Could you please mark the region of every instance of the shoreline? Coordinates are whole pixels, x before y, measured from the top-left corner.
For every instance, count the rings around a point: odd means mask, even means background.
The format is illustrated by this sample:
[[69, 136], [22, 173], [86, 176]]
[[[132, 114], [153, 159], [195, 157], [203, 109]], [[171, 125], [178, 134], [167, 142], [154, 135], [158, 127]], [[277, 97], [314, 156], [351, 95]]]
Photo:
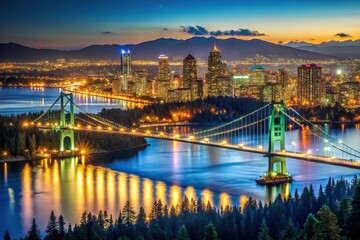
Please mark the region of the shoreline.
[[62, 89], [67, 92], [80, 94], [93, 96], [107, 98], [107, 99], [120, 100], [129, 102], [138, 103], [142, 104], [147, 105], [154, 103], [155, 103], [155, 101], [145, 100], [137, 98], [134, 98], [130, 99], [130, 98], [117, 95], [110, 95], [98, 93], [89, 92], [85, 92], [78, 90], [71, 89], [68, 87], [63, 87]]
[[34, 157], [28, 158], [24, 157], [18, 158], [6, 159], [0, 160], [0, 163], [8, 163], [23, 162], [27, 162], [40, 160], [45, 159], [58, 159], [60, 160], [66, 158], [76, 157], [87, 156], [102, 155], [120, 153], [124, 152], [128, 152], [128, 153], [142, 150], [151, 145], [147, 143], [137, 146], [133, 147], [107, 151], [108, 150], [101, 150], [89, 151], [91, 152], [85, 154], [77, 153], [73, 153], [66, 155], [61, 155], [45, 157], [41, 156]]

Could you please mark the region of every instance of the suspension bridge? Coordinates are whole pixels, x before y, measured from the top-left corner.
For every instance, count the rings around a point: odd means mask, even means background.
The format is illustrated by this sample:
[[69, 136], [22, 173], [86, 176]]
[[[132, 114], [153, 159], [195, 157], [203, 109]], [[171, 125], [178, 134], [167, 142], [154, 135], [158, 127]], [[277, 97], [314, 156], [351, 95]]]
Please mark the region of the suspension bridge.
[[[275, 102], [269, 103], [254, 111], [224, 124], [204, 130], [195, 131], [188, 134], [170, 133], [148, 129], [127, 127], [104, 118], [96, 114], [88, 113], [74, 102], [72, 94], [61, 93], [52, 105], [31, 123], [25, 124], [42, 129], [54, 130], [60, 132], [59, 147], [59, 154], [69, 151], [75, 151], [75, 142], [74, 131], [94, 132], [112, 134], [120, 134], [138, 137], [153, 138], [164, 140], [176, 141], [223, 148], [260, 154], [268, 158], [268, 167], [267, 171], [258, 182], [264, 184], [270, 184], [292, 180], [291, 174], [287, 173], [286, 164], [286, 158], [303, 160], [360, 169], [360, 151], [348, 145], [340, 139], [335, 138], [321, 128], [313, 124], [291, 107], [286, 105], [282, 102]], [[296, 152], [286, 148], [285, 132], [287, 128], [293, 128], [296, 126], [311, 139], [312, 147], [302, 152]]]

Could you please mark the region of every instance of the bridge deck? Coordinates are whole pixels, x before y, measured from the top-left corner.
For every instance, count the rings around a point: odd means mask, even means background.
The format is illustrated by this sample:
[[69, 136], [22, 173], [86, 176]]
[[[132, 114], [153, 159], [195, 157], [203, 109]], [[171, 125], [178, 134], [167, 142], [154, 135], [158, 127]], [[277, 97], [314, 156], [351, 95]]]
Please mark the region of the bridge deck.
[[[360, 169], [360, 161], [350, 160], [345, 159], [333, 158], [322, 156], [310, 155], [306, 153], [300, 153], [288, 151], [271, 153], [263, 149], [255, 148], [244, 146], [235, 145], [223, 143], [218, 143], [207, 141], [201, 141], [194, 138], [180, 136], [170, 135], [163, 133], [163, 135], [124, 130], [124, 131], [109, 130], [99, 129], [91, 128], [93, 129], [73, 127], [75, 128], [70, 129], [75, 131], [90, 132], [102, 133], [111, 134], [119, 134], [132, 136], [158, 139], [172, 141], [176, 141], [194, 144], [203, 145], [228, 149], [233, 150], [253, 153], [262, 155], [266, 157], [271, 156], [277, 156], [295, 159], [327, 164], [340, 166], [358, 169]], [[43, 126], [37, 128], [50, 130], [54, 130], [54, 128]]]

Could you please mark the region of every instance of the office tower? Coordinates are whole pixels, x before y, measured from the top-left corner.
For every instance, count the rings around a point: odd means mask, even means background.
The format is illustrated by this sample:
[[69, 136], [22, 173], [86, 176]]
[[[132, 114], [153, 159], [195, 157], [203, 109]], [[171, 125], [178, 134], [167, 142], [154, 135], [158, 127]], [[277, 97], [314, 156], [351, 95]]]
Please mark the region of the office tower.
[[147, 75], [147, 72], [144, 70], [138, 70], [134, 72], [134, 78], [136, 95], [139, 96], [145, 96], [146, 94]]
[[249, 75], [246, 74], [236, 73], [232, 75], [233, 86], [234, 90], [234, 96], [238, 97], [242, 97], [246, 96], [246, 94], [249, 84]]
[[176, 89], [168, 90], [168, 101], [171, 102], [186, 102], [191, 100], [191, 96], [190, 89], [188, 88], [180, 88]]
[[250, 82], [249, 81], [250, 85], [257, 86], [264, 86], [265, 84], [265, 74], [264, 67], [260, 65], [257, 65], [250, 67], [250, 74], [249, 78]]
[[233, 81], [231, 76], [224, 75], [217, 77], [217, 79], [216, 80], [218, 84], [218, 95], [225, 96], [233, 97], [234, 95]]
[[159, 59], [158, 70], [158, 80], [170, 80], [170, 71], [168, 57], [164, 55], [161, 55], [157, 58]]
[[277, 78], [276, 82], [280, 84], [284, 89], [289, 85], [289, 76], [288, 71], [287, 71], [284, 69], [279, 69], [276, 74]]
[[302, 65], [297, 69], [297, 102], [302, 105], [320, 105], [322, 98], [323, 84], [321, 74], [321, 66], [316, 64], [308, 64]]
[[131, 70], [131, 54], [130, 50], [121, 50], [121, 77], [120, 82], [121, 80], [120, 87], [120, 91], [127, 93], [127, 83], [132, 73]]
[[182, 86], [182, 84], [183, 80], [182, 82], [183, 76], [180, 74], [174, 74], [173, 76], [172, 74], [171, 81], [171, 89], [175, 89], [183, 87]]
[[197, 79], [197, 69], [196, 62], [195, 58], [191, 55], [189, 54], [183, 61], [183, 87], [186, 88], [191, 88], [192, 83], [196, 81]]
[[218, 90], [218, 85], [217, 78], [223, 74], [225, 73], [224, 64], [223, 64], [220, 50], [216, 47], [216, 43], [215, 42], [212, 50], [208, 58], [208, 71], [206, 75], [207, 82], [208, 86], [207, 87], [207, 91], [209, 96], [215, 96], [219, 95]]
[[171, 85], [170, 82], [170, 71], [168, 57], [164, 55], [160, 55], [159, 58], [158, 72], [157, 91], [157, 95], [158, 97], [163, 99], [167, 99], [168, 91], [169, 90]]
[[284, 97], [282, 96], [284, 95], [281, 84], [277, 83], [268, 83], [263, 87], [262, 92], [261, 100], [264, 102], [269, 102], [274, 101], [278, 102], [282, 101]]

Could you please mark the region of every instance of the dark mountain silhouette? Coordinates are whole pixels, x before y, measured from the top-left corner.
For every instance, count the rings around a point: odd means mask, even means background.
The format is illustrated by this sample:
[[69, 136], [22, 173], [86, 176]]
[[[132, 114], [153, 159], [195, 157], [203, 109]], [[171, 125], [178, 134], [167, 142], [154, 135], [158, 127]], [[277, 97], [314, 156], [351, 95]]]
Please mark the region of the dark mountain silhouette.
[[59, 58], [72, 59], [103, 60], [112, 60], [119, 59], [121, 49], [130, 49], [132, 52], [132, 60], [156, 60], [160, 54], [165, 54], [172, 58], [178, 56], [185, 57], [191, 53], [195, 58], [206, 60], [212, 48], [215, 41], [225, 60], [237, 60], [254, 56], [257, 54], [268, 57], [298, 58], [312, 60], [318, 60], [331, 57], [323, 54], [316, 53], [276, 44], [257, 39], [249, 40], [242, 40], [233, 38], [225, 39], [221, 39], [198, 37], [194, 37], [186, 40], [167, 39], [162, 38], [137, 44], [123, 45], [94, 45], [77, 50], [66, 51], [64, 50], [38, 49], [28, 47], [13, 43], [0, 44], [0, 62], [7, 62], [45, 61], [43, 60], [54, 61]]
[[347, 58], [360, 58], [360, 39], [356, 39], [358, 40], [335, 41], [334, 40], [326, 42], [323, 42], [319, 44], [315, 44], [304, 42], [290, 42], [283, 45], [287, 46], [302, 50], [310, 51], [322, 54], [340, 57]]

